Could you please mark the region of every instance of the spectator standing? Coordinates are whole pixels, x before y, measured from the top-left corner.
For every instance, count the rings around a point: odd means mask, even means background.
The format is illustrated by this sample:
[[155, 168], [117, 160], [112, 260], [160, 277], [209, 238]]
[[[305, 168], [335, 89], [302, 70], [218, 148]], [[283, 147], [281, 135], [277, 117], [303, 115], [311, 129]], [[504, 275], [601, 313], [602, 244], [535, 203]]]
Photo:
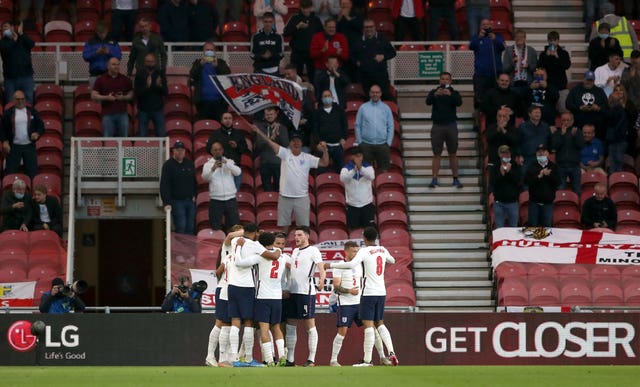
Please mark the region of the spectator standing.
[[561, 114], [561, 127], [557, 129], [554, 125], [550, 127], [551, 137], [551, 148], [555, 153], [556, 157], [555, 159], [561, 179], [559, 189], [565, 189], [567, 178], [571, 184], [571, 188], [579, 197], [581, 193], [581, 178], [580, 157], [581, 151], [584, 146], [584, 138], [579, 128], [574, 125], [574, 120], [573, 115], [569, 112]]
[[219, 25], [219, 16], [212, 2], [205, 0], [189, 0], [188, 6], [189, 16], [189, 41], [194, 42], [204, 42], [212, 40], [216, 37], [216, 31]]
[[0, 205], [0, 213], [2, 216], [2, 230], [12, 230], [29, 231], [29, 225], [31, 224], [33, 216], [33, 210], [31, 197], [26, 192], [26, 184], [22, 179], [17, 179], [13, 182], [11, 191], [5, 191], [2, 196], [2, 201]]
[[374, 83], [381, 88], [383, 100], [393, 100], [390, 90], [390, 83], [387, 65], [387, 61], [396, 56], [396, 51], [390, 43], [384, 36], [377, 33], [375, 27], [375, 22], [370, 19], [366, 19], [363, 26], [364, 30], [362, 38], [353, 48], [351, 55], [355, 61], [358, 78], [364, 90], [369, 90]]
[[31, 56], [31, 51], [35, 45], [34, 41], [27, 35], [23, 31], [23, 22], [15, 26], [10, 22], [6, 21], [2, 23], [2, 37], [0, 40], [0, 55], [2, 59], [3, 67], [5, 103], [9, 103], [9, 98], [14, 96], [15, 90], [22, 90], [26, 96], [28, 104], [34, 104], [33, 93], [35, 85], [33, 75], [34, 73]]
[[520, 29], [515, 32], [515, 44], [506, 48], [502, 57], [503, 71], [510, 75], [512, 82], [512, 88], [520, 97], [524, 97], [527, 93], [530, 84], [534, 79], [533, 74], [537, 67], [537, 54], [534, 48], [526, 44], [526, 32]]
[[529, 194], [528, 225], [534, 227], [551, 227], [553, 218], [553, 202], [555, 198], [555, 193], [560, 183], [560, 176], [557, 166], [548, 159], [548, 149], [546, 145], [540, 144], [536, 151], [536, 161], [530, 164], [525, 173], [525, 183], [528, 187]]
[[394, 0], [392, 3], [391, 15], [395, 23], [395, 41], [404, 41], [407, 34], [409, 34], [411, 41], [420, 41], [424, 40], [424, 30], [423, 23], [425, 12], [424, 2], [417, 0]]
[[[632, 50], [639, 48], [638, 43], [638, 39], [635, 31], [633, 25], [629, 22], [625, 16], [619, 16], [614, 14], [615, 6], [609, 2], [604, 2], [601, 9], [603, 17], [595, 23], [597, 29], [599, 30], [599, 26], [605, 23], [609, 24], [610, 27], [609, 34], [619, 42], [624, 58], [629, 59]], [[593, 39], [595, 34], [592, 31], [591, 39]]]
[[62, 210], [59, 202], [57, 198], [47, 194], [47, 187], [43, 185], [36, 185], [34, 189], [32, 208], [33, 208], [33, 221], [32, 230], [50, 230], [56, 232], [61, 238], [63, 233], [62, 222]]
[[195, 175], [196, 171], [193, 161], [185, 157], [186, 151], [184, 143], [180, 141], [176, 141], [173, 146], [172, 151], [172, 157], [163, 164], [160, 183], [160, 193], [165, 211], [171, 211], [176, 233], [193, 235], [194, 231], [196, 210], [194, 200], [196, 196], [197, 188], [197, 184]]
[[288, 9], [283, 0], [255, 0], [253, 4], [253, 13], [257, 20], [257, 29], [264, 29], [263, 22], [263, 16], [270, 12], [274, 17], [272, 28], [277, 34], [282, 35], [285, 25], [283, 17], [288, 14]]
[[[241, 162], [241, 156], [249, 152], [248, 146], [243, 132], [234, 128], [233, 125], [233, 116], [229, 111], [222, 114], [220, 122], [221, 127], [211, 133], [206, 145], [206, 149], [210, 149], [214, 142], [218, 142], [222, 144], [224, 157], [233, 160], [236, 166], [239, 166]], [[241, 184], [242, 179], [241, 175], [234, 176], [236, 189], [239, 189]]]
[[133, 98], [134, 93], [131, 79], [119, 72], [120, 62], [117, 58], [111, 58], [108, 63], [108, 72], [97, 79], [91, 94], [92, 99], [102, 104], [102, 128], [104, 137], [128, 137], [129, 125], [128, 104]]
[[[479, 32], [473, 31], [474, 36], [472, 37], [469, 48], [474, 52], [474, 74], [473, 78], [474, 90], [474, 110], [475, 126], [474, 130], [478, 131], [480, 126], [481, 112], [480, 113], [481, 106], [484, 102], [484, 98], [488, 91], [495, 87], [498, 76], [502, 71], [502, 64], [501, 55], [505, 48], [503, 36], [493, 32], [491, 20], [485, 18], [481, 20]], [[495, 110], [492, 114], [487, 115], [490, 117], [495, 117]]]
[[550, 31], [547, 36], [548, 43], [538, 57], [538, 67], [546, 70], [548, 84], [558, 90], [559, 96], [557, 107], [557, 111], [562, 112], [567, 111], [565, 103], [569, 91], [566, 86], [568, 82], [566, 72], [571, 66], [571, 62], [569, 54], [563, 47], [559, 45], [559, 34], [555, 31]]
[[340, 0], [340, 10], [337, 16], [337, 32], [341, 33], [346, 36], [349, 47], [353, 47], [362, 36], [363, 26], [364, 20], [361, 14], [353, 6], [352, 0]]
[[606, 228], [615, 231], [617, 223], [617, 212], [615, 204], [610, 198], [606, 196], [607, 188], [605, 184], [601, 183], [597, 183], [594, 187], [594, 194], [584, 202], [581, 213], [581, 221], [582, 225], [585, 229], [598, 228]]
[[288, 131], [290, 136], [294, 132], [299, 134], [303, 140], [303, 152], [309, 152], [310, 148], [310, 140], [312, 128], [312, 119], [315, 109], [316, 100], [314, 96], [315, 94], [315, 89], [313, 85], [307, 82], [303, 82], [302, 79], [297, 73], [296, 66], [291, 63], [285, 66], [283, 78], [296, 83], [302, 87], [303, 93], [301, 117], [297, 128], [293, 126], [293, 124], [290, 120], [286, 120]]
[[[325, 90], [322, 92], [321, 103], [315, 111], [312, 121], [313, 125], [313, 132], [315, 137], [319, 143], [323, 142], [327, 144], [330, 159], [332, 163], [332, 169], [339, 174], [344, 161], [344, 149], [348, 135], [348, 125], [345, 111], [334, 101], [330, 90]], [[318, 172], [323, 172], [327, 170], [322, 169]]]
[[394, 133], [394, 123], [391, 109], [381, 99], [382, 93], [379, 85], [372, 85], [369, 92], [370, 100], [362, 104], [358, 110], [356, 117], [355, 130], [356, 143], [359, 144], [363, 152], [365, 161], [372, 164], [375, 159], [377, 163], [377, 169], [384, 172], [390, 167], [390, 148], [392, 144]]
[[604, 118], [607, 114], [608, 106], [607, 96], [603, 90], [595, 85], [595, 74], [591, 71], [585, 72], [583, 82], [572, 88], [568, 95], [566, 102], [566, 107], [573, 114], [577, 126], [581, 127], [587, 124], [594, 124], [596, 128], [596, 136], [604, 140], [605, 136], [605, 131]]
[[89, 85], [92, 89], [96, 79], [107, 72], [107, 65], [110, 58], [114, 57], [120, 60], [122, 56], [119, 44], [109, 34], [107, 24], [101, 21], [96, 24], [95, 36], [85, 43], [83, 50], [83, 57], [84, 61], [89, 63]]
[[[215, 5], [222, 25], [228, 22], [235, 21], [240, 21], [240, 18], [243, 2], [235, 0], [216, 0]], [[227, 10], [229, 11], [227, 17]]]
[[374, 226], [375, 220], [375, 207], [373, 203], [372, 184], [375, 179], [375, 172], [373, 166], [365, 161], [361, 147], [357, 146], [351, 150], [351, 160], [340, 170], [340, 179], [343, 183], [345, 188], [347, 226], [349, 230]]
[[629, 100], [633, 103], [636, 110], [640, 110], [640, 50], [635, 50], [631, 53], [630, 66], [624, 69], [621, 79], [621, 83], [625, 88]]
[[111, 27], [114, 39], [117, 41], [131, 41], [134, 34], [134, 28], [137, 12], [138, 4], [138, 0], [116, 0], [112, 2], [112, 16], [111, 20], [112, 24]]
[[558, 90], [551, 84], [547, 80], [547, 71], [543, 68], [536, 68], [533, 81], [529, 84], [528, 99], [524, 104], [526, 106], [530, 106], [532, 105], [541, 107], [542, 113], [542, 120], [550, 124], [554, 124], [556, 119], [557, 113], [556, 107], [558, 102], [559, 96]]
[[450, 39], [454, 41], [458, 40], [458, 33], [457, 22], [455, 19], [455, 0], [431, 0], [429, 3], [429, 27], [430, 25], [429, 34], [429, 40], [436, 41], [438, 37], [438, 30], [440, 26], [441, 17], [444, 21], [450, 34]]
[[615, 86], [620, 84], [623, 71], [627, 66], [621, 59], [620, 55], [617, 53], [611, 53], [609, 56], [609, 61], [603, 65], [596, 68], [594, 72], [595, 78], [595, 85], [602, 88], [608, 98], [611, 94]]
[[598, 27], [592, 31], [592, 27], [599, 16], [603, 11], [602, 7], [604, 3], [608, 3], [610, 0], [584, 0], [584, 11], [583, 18], [585, 22], [585, 42], [589, 42], [590, 38], [594, 31], [598, 31]]
[[43, 293], [40, 303], [39, 308], [40, 313], [57, 314], [70, 313], [72, 310], [77, 313], [83, 312], [85, 308], [85, 304], [73, 291], [67, 295], [63, 294], [64, 282], [61, 278], [54, 278], [52, 281], [51, 290], [47, 292]]
[[165, 121], [163, 109], [164, 103], [163, 97], [167, 97], [168, 91], [167, 80], [165, 74], [160, 71], [156, 64], [155, 56], [150, 53], [145, 56], [145, 68], [136, 72], [134, 83], [134, 90], [138, 103], [138, 135], [145, 138], [148, 134], [149, 122], [153, 122], [156, 137], [166, 137]]
[[[286, 126], [278, 122], [278, 109], [274, 107], [269, 107], [264, 110], [264, 118], [256, 123], [258, 130], [266, 136], [257, 135], [255, 143], [255, 155], [260, 158], [260, 175], [264, 191], [279, 191], [280, 185], [280, 166], [281, 162], [270, 145], [271, 140], [272, 141], [283, 147], [290, 142]], [[270, 139], [267, 142], [266, 138]]]
[[637, 113], [634, 107], [628, 100], [624, 89], [621, 85], [617, 85], [609, 98], [609, 109], [607, 113], [606, 136], [606, 143], [608, 147], [609, 163], [609, 173], [622, 171], [624, 155], [628, 145], [627, 138], [629, 130], [635, 121]]
[[605, 155], [604, 146], [601, 140], [595, 137], [595, 126], [591, 124], [585, 124], [582, 129], [584, 141], [584, 146], [581, 151], [581, 165], [582, 173], [589, 172], [595, 172], [605, 174], [604, 167], [604, 159]]
[[456, 111], [458, 107], [462, 105], [462, 99], [458, 91], [454, 90], [451, 84], [452, 80], [451, 73], [444, 72], [440, 74], [439, 87], [430, 91], [425, 101], [427, 105], [432, 106], [432, 119], [433, 123], [431, 131], [431, 144], [434, 157], [432, 163], [432, 179], [429, 187], [434, 188], [440, 185], [438, 178], [440, 168], [441, 156], [443, 149], [445, 143], [448, 152], [453, 178], [453, 187], [462, 188], [463, 184], [459, 181], [458, 174], [458, 161], [456, 152], [458, 147], [458, 132]]
[[345, 93], [345, 89], [350, 82], [350, 78], [344, 70], [339, 67], [339, 61], [337, 57], [333, 56], [327, 58], [326, 66], [326, 70], [317, 73], [314, 84], [317, 94], [316, 99], [320, 101], [325, 90], [329, 90], [330, 91], [333, 102], [338, 104], [341, 108], [345, 109], [347, 104]]
[[531, 164], [536, 160], [536, 151], [540, 144], [542, 144], [546, 147], [548, 147], [550, 140], [550, 128], [548, 124], [541, 120], [542, 115], [540, 107], [535, 106], [531, 106], [528, 110], [529, 119], [521, 124], [518, 131], [519, 132], [518, 139], [520, 154], [523, 158], [523, 171], [526, 171]]
[[481, 24], [483, 19], [490, 19], [490, 0], [466, 0], [465, 4], [467, 20], [467, 31], [470, 38], [477, 33]]
[[485, 115], [486, 123], [487, 125], [495, 123], [495, 120], [497, 116], [497, 111], [504, 108], [508, 109], [510, 113], [510, 125], [514, 125], [516, 116], [520, 117], [526, 96], [520, 95], [513, 90], [511, 86], [511, 81], [509, 75], [505, 73], [501, 73], [497, 79], [497, 87], [494, 88], [488, 91], [484, 97], [480, 109]]
[[598, 28], [598, 35], [593, 38], [589, 43], [588, 50], [589, 64], [589, 68], [592, 72], [598, 67], [606, 64], [611, 53], [616, 53], [623, 57], [623, 52], [619, 42], [615, 37], [610, 36], [609, 31], [610, 31], [610, 27], [608, 23], [601, 23]]
[[254, 72], [275, 75], [279, 75], [279, 65], [281, 60], [284, 56], [284, 46], [282, 35], [276, 32], [273, 25], [274, 21], [274, 16], [272, 12], [266, 12], [262, 17], [262, 28], [251, 38], [251, 56], [253, 60], [253, 64]]
[[339, 60], [341, 65], [345, 63], [349, 58], [349, 49], [346, 37], [343, 34], [336, 32], [336, 26], [337, 24], [335, 19], [327, 19], [324, 23], [324, 31], [315, 33], [312, 38], [309, 50], [310, 58], [314, 60], [315, 75], [322, 71], [326, 70], [327, 57], [336, 56]]
[[127, 75], [132, 76], [134, 67], [138, 70], [144, 67], [144, 59], [148, 53], [153, 53], [156, 58], [156, 62], [162, 72], [165, 72], [167, 61], [167, 54], [162, 37], [151, 30], [151, 23], [147, 18], [142, 18], [138, 23], [140, 31], [134, 38], [132, 41], [131, 51], [127, 65]]
[[313, 77], [315, 71], [314, 62], [310, 57], [309, 47], [313, 36], [318, 32], [323, 32], [323, 24], [313, 11], [313, 5], [311, 0], [300, 0], [300, 12], [292, 16], [285, 27], [282, 36], [291, 38], [289, 45], [291, 49], [291, 63], [296, 64], [297, 74], [303, 74], [306, 66], [306, 73], [310, 82], [314, 81]]
[[158, 7], [157, 16], [157, 21], [159, 25], [162, 36], [164, 42], [189, 42], [191, 25], [190, 25], [188, 5], [182, 0], [168, 0]]
[[[504, 145], [508, 145], [510, 154], [513, 154], [514, 158], [519, 154], [519, 132], [513, 125], [509, 125], [509, 109], [500, 109], [497, 113], [497, 119], [495, 124], [489, 125], [486, 132], [487, 144], [487, 152], [489, 164], [495, 165], [500, 163], [499, 148]], [[520, 157], [518, 160], [519, 164], [523, 163]]]
[[340, 0], [312, 0], [315, 14], [319, 17], [322, 23], [324, 23], [331, 18], [335, 18], [339, 14], [340, 8]]
[[[43, 26], [43, 18], [44, 0], [21, 0], [15, 4], [18, 11], [18, 20], [22, 22], [28, 19], [32, 8], [35, 21], [38, 25]], [[58, 8], [56, 3], [60, 0], [51, 0], [49, 3], [52, 8]], [[55, 20], [57, 19], [51, 18], [49, 20]], [[51, 16], [54, 16], [53, 12]]]
[[202, 171], [202, 179], [209, 182], [209, 221], [211, 229], [216, 230], [222, 229], [222, 218], [224, 215], [225, 223], [225, 228], [229, 228], [234, 225], [240, 222], [238, 214], [238, 205], [236, 199], [236, 193], [237, 191], [234, 176], [241, 176], [241, 168], [234, 163], [234, 161], [223, 156], [224, 148], [220, 142], [213, 142], [209, 148], [209, 152], [212, 156], [205, 164]]
[[231, 70], [227, 64], [222, 58], [218, 58], [215, 51], [215, 47], [213, 42], [209, 41], [203, 45], [203, 57], [194, 61], [190, 70], [188, 83], [192, 94], [192, 100], [196, 105], [198, 113], [198, 119], [213, 119], [219, 121], [222, 114], [228, 110], [228, 106], [226, 102], [211, 79], [212, 76], [230, 74]]
[[512, 159], [511, 154], [510, 147], [506, 145], [502, 145], [497, 149], [497, 154], [499, 161], [490, 167], [490, 184], [494, 197], [493, 209], [495, 228], [508, 227], [517, 227], [519, 215], [519, 201], [521, 174], [520, 166]]
[[635, 20], [639, 18], [640, 18], [640, 5], [637, 1], [633, 0], [623, 0], [623, 5], [624, 13], [625, 17], [631, 20]]
[[44, 124], [37, 111], [31, 106], [26, 105], [26, 97], [23, 91], [18, 90], [13, 93], [13, 99], [14, 105], [4, 110], [1, 121], [0, 134], [0, 140], [6, 161], [6, 174], [18, 173], [21, 162], [24, 164], [24, 170], [25, 174], [32, 178], [37, 174], [37, 156], [35, 144], [44, 132]]

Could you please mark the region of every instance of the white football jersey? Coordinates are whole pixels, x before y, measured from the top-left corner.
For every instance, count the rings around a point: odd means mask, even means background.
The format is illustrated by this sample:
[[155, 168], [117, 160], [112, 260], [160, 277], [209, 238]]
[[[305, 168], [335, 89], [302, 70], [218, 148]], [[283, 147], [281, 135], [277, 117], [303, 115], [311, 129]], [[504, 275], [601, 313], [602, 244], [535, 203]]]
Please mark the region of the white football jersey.
[[384, 279], [385, 263], [395, 263], [395, 259], [390, 255], [386, 248], [379, 246], [367, 246], [361, 248], [353, 259], [348, 262], [339, 262], [331, 263], [331, 268], [350, 269], [362, 264], [363, 268], [362, 296], [386, 296], [386, 288]]
[[294, 294], [315, 295], [316, 293], [316, 286], [314, 282], [314, 275], [316, 271], [317, 264], [322, 263], [322, 257], [320, 251], [314, 246], [308, 246], [304, 248], [295, 248], [291, 255], [290, 275], [289, 286], [289, 291]]
[[223, 244], [221, 251], [221, 265], [224, 264], [225, 268], [218, 282], [217, 287], [221, 289], [220, 292], [220, 299], [224, 300], [228, 300], [228, 273], [229, 267], [228, 269], [229, 262], [233, 253], [232, 246], [226, 246]]
[[333, 269], [333, 279], [339, 278], [341, 281], [340, 287], [347, 289], [357, 288], [359, 291], [357, 295], [353, 295], [349, 293], [338, 293], [338, 305], [359, 305], [361, 293], [360, 289], [362, 277], [362, 265], [358, 265], [351, 269]]
[[232, 245], [234, 253], [232, 256], [233, 261], [230, 261], [228, 283], [231, 285], [239, 287], [255, 287], [253, 267], [240, 267], [235, 264], [235, 260], [237, 260], [240, 254], [244, 257], [249, 257], [253, 255], [257, 255], [260, 256], [266, 249], [259, 243], [245, 238], [244, 246], [237, 246], [237, 238], [232, 239]]
[[[285, 259], [282, 255], [276, 260], [269, 260], [257, 255], [253, 255], [248, 257], [243, 256], [236, 260], [236, 266], [250, 266], [257, 265], [257, 275], [256, 298], [261, 299], [282, 299], [282, 277], [285, 266]], [[274, 249], [268, 251], [276, 251]]]

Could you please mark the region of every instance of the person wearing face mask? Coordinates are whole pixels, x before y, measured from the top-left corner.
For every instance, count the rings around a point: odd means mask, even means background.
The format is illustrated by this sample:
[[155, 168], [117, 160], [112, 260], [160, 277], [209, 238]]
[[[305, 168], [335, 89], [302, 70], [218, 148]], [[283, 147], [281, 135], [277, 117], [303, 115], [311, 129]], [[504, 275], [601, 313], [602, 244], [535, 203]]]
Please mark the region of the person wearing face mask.
[[530, 164], [525, 173], [525, 183], [528, 187], [529, 197], [528, 220], [528, 226], [535, 227], [552, 227], [553, 205], [556, 191], [560, 183], [560, 174], [556, 165], [548, 159], [549, 152], [546, 144], [539, 144], [536, 151], [536, 161]]
[[190, 76], [188, 84], [191, 89], [193, 102], [196, 104], [199, 120], [206, 119], [213, 119], [219, 121], [221, 116], [229, 107], [211, 79], [212, 76], [230, 74], [231, 70], [227, 64], [223, 59], [217, 57], [213, 41], [208, 41], [203, 46], [203, 56], [193, 62], [190, 72]]
[[34, 41], [26, 34], [23, 33], [23, 24], [21, 23], [15, 26], [10, 22], [6, 21], [2, 23], [2, 37], [0, 40], [0, 55], [2, 59], [4, 80], [4, 85], [5, 103], [9, 103], [9, 98], [12, 98], [15, 90], [22, 90], [26, 96], [28, 103], [33, 104], [34, 79], [33, 76], [34, 73], [31, 56], [31, 51], [35, 45]]
[[19, 172], [19, 168], [22, 160], [24, 167], [24, 173], [32, 179], [37, 173], [37, 156], [35, 143], [44, 132], [44, 124], [37, 111], [32, 107], [26, 105], [25, 93], [19, 90], [14, 92], [13, 97], [14, 106], [7, 108], [3, 114], [0, 123], [0, 140], [6, 161], [6, 174], [10, 174]]
[[566, 112], [561, 115], [561, 125], [559, 129], [554, 126], [550, 127], [551, 137], [551, 149], [555, 152], [556, 158], [555, 158], [561, 178], [561, 183], [558, 189], [565, 189], [567, 179], [570, 181], [572, 190], [580, 197], [581, 191], [581, 179], [580, 156], [581, 150], [584, 146], [584, 137], [579, 128], [574, 125], [574, 119], [572, 113]]
[[[345, 111], [334, 101], [330, 90], [325, 89], [322, 93], [321, 99], [322, 103], [315, 111], [312, 119], [314, 136], [318, 142], [326, 142], [332, 164], [332, 171], [340, 173], [344, 160], [344, 149], [348, 135], [348, 125]], [[327, 172], [326, 168], [319, 168], [318, 173]]]
[[506, 227], [517, 227], [519, 214], [519, 205], [518, 201], [520, 191], [521, 167], [512, 160], [510, 147], [506, 145], [501, 145], [496, 152], [499, 162], [491, 166], [490, 173], [490, 184], [494, 197], [493, 211], [494, 215], [494, 224], [496, 228]]
[[584, 202], [581, 213], [581, 222], [584, 229], [599, 228], [607, 228], [615, 232], [617, 221], [617, 212], [615, 204], [610, 198], [606, 196], [607, 192], [607, 188], [605, 184], [601, 183], [597, 183], [594, 187], [594, 194]]
[[134, 81], [134, 92], [137, 100], [138, 112], [138, 136], [143, 137], [148, 136], [149, 122], [153, 121], [156, 137], [166, 137], [165, 123], [163, 109], [164, 104], [163, 97], [167, 97], [168, 91], [167, 80], [165, 74], [160, 71], [156, 64], [156, 60], [154, 55], [150, 53], [145, 56], [145, 68], [137, 72]]
[[31, 198], [26, 192], [26, 183], [20, 179], [16, 179], [12, 185], [12, 190], [4, 192], [0, 206], [0, 215], [2, 215], [2, 230], [14, 230], [29, 231], [28, 227], [32, 220], [33, 214], [33, 210]]
[[[628, 59], [633, 49], [638, 49], [638, 39], [633, 26], [625, 16], [619, 16], [615, 14], [616, 7], [608, 1], [607, 1], [602, 4], [601, 9], [602, 18], [594, 23], [597, 30], [601, 24], [606, 23], [610, 25], [609, 35], [617, 40], [619, 43], [623, 52], [623, 58]], [[590, 38], [593, 39], [596, 34], [594, 29], [591, 34]], [[637, 5], [637, 0], [635, 2]]]
[[601, 23], [598, 28], [598, 33], [589, 43], [588, 49], [589, 65], [589, 69], [592, 71], [608, 62], [610, 54], [615, 53], [619, 54], [620, 57], [623, 57], [623, 52], [619, 42], [615, 37], [610, 36], [610, 25], [607, 23]]

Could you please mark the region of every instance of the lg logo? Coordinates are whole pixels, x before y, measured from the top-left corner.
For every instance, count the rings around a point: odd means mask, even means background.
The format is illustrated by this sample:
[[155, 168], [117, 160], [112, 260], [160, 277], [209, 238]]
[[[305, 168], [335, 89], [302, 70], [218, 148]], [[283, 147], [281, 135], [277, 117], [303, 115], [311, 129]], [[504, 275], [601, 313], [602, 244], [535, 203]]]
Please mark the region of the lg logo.
[[7, 339], [11, 347], [15, 350], [21, 352], [25, 352], [29, 351], [35, 347], [36, 341], [36, 336], [31, 334], [31, 328], [32, 322], [21, 320], [17, 321], [9, 327], [7, 334]]

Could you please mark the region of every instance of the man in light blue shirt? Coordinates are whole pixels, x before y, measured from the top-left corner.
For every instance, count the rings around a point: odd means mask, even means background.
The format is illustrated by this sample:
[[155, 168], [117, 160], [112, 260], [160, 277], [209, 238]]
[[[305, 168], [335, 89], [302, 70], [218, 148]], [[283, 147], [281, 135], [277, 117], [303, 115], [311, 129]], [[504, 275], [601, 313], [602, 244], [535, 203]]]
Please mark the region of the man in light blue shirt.
[[372, 165], [375, 159], [377, 163], [377, 168], [381, 171], [385, 171], [389, 168], [390, 162], [390, 147], [392, 143], [394, 134], [394, 124], [392, 112], [388, 105], [381, 101], [381, 88], [377, 85], [372, 85], [369, 92], [370, 100], [360, 106], [356, 118], [355, 134], [356, 138], [356, 143], [360, 145], [365, 160]]

